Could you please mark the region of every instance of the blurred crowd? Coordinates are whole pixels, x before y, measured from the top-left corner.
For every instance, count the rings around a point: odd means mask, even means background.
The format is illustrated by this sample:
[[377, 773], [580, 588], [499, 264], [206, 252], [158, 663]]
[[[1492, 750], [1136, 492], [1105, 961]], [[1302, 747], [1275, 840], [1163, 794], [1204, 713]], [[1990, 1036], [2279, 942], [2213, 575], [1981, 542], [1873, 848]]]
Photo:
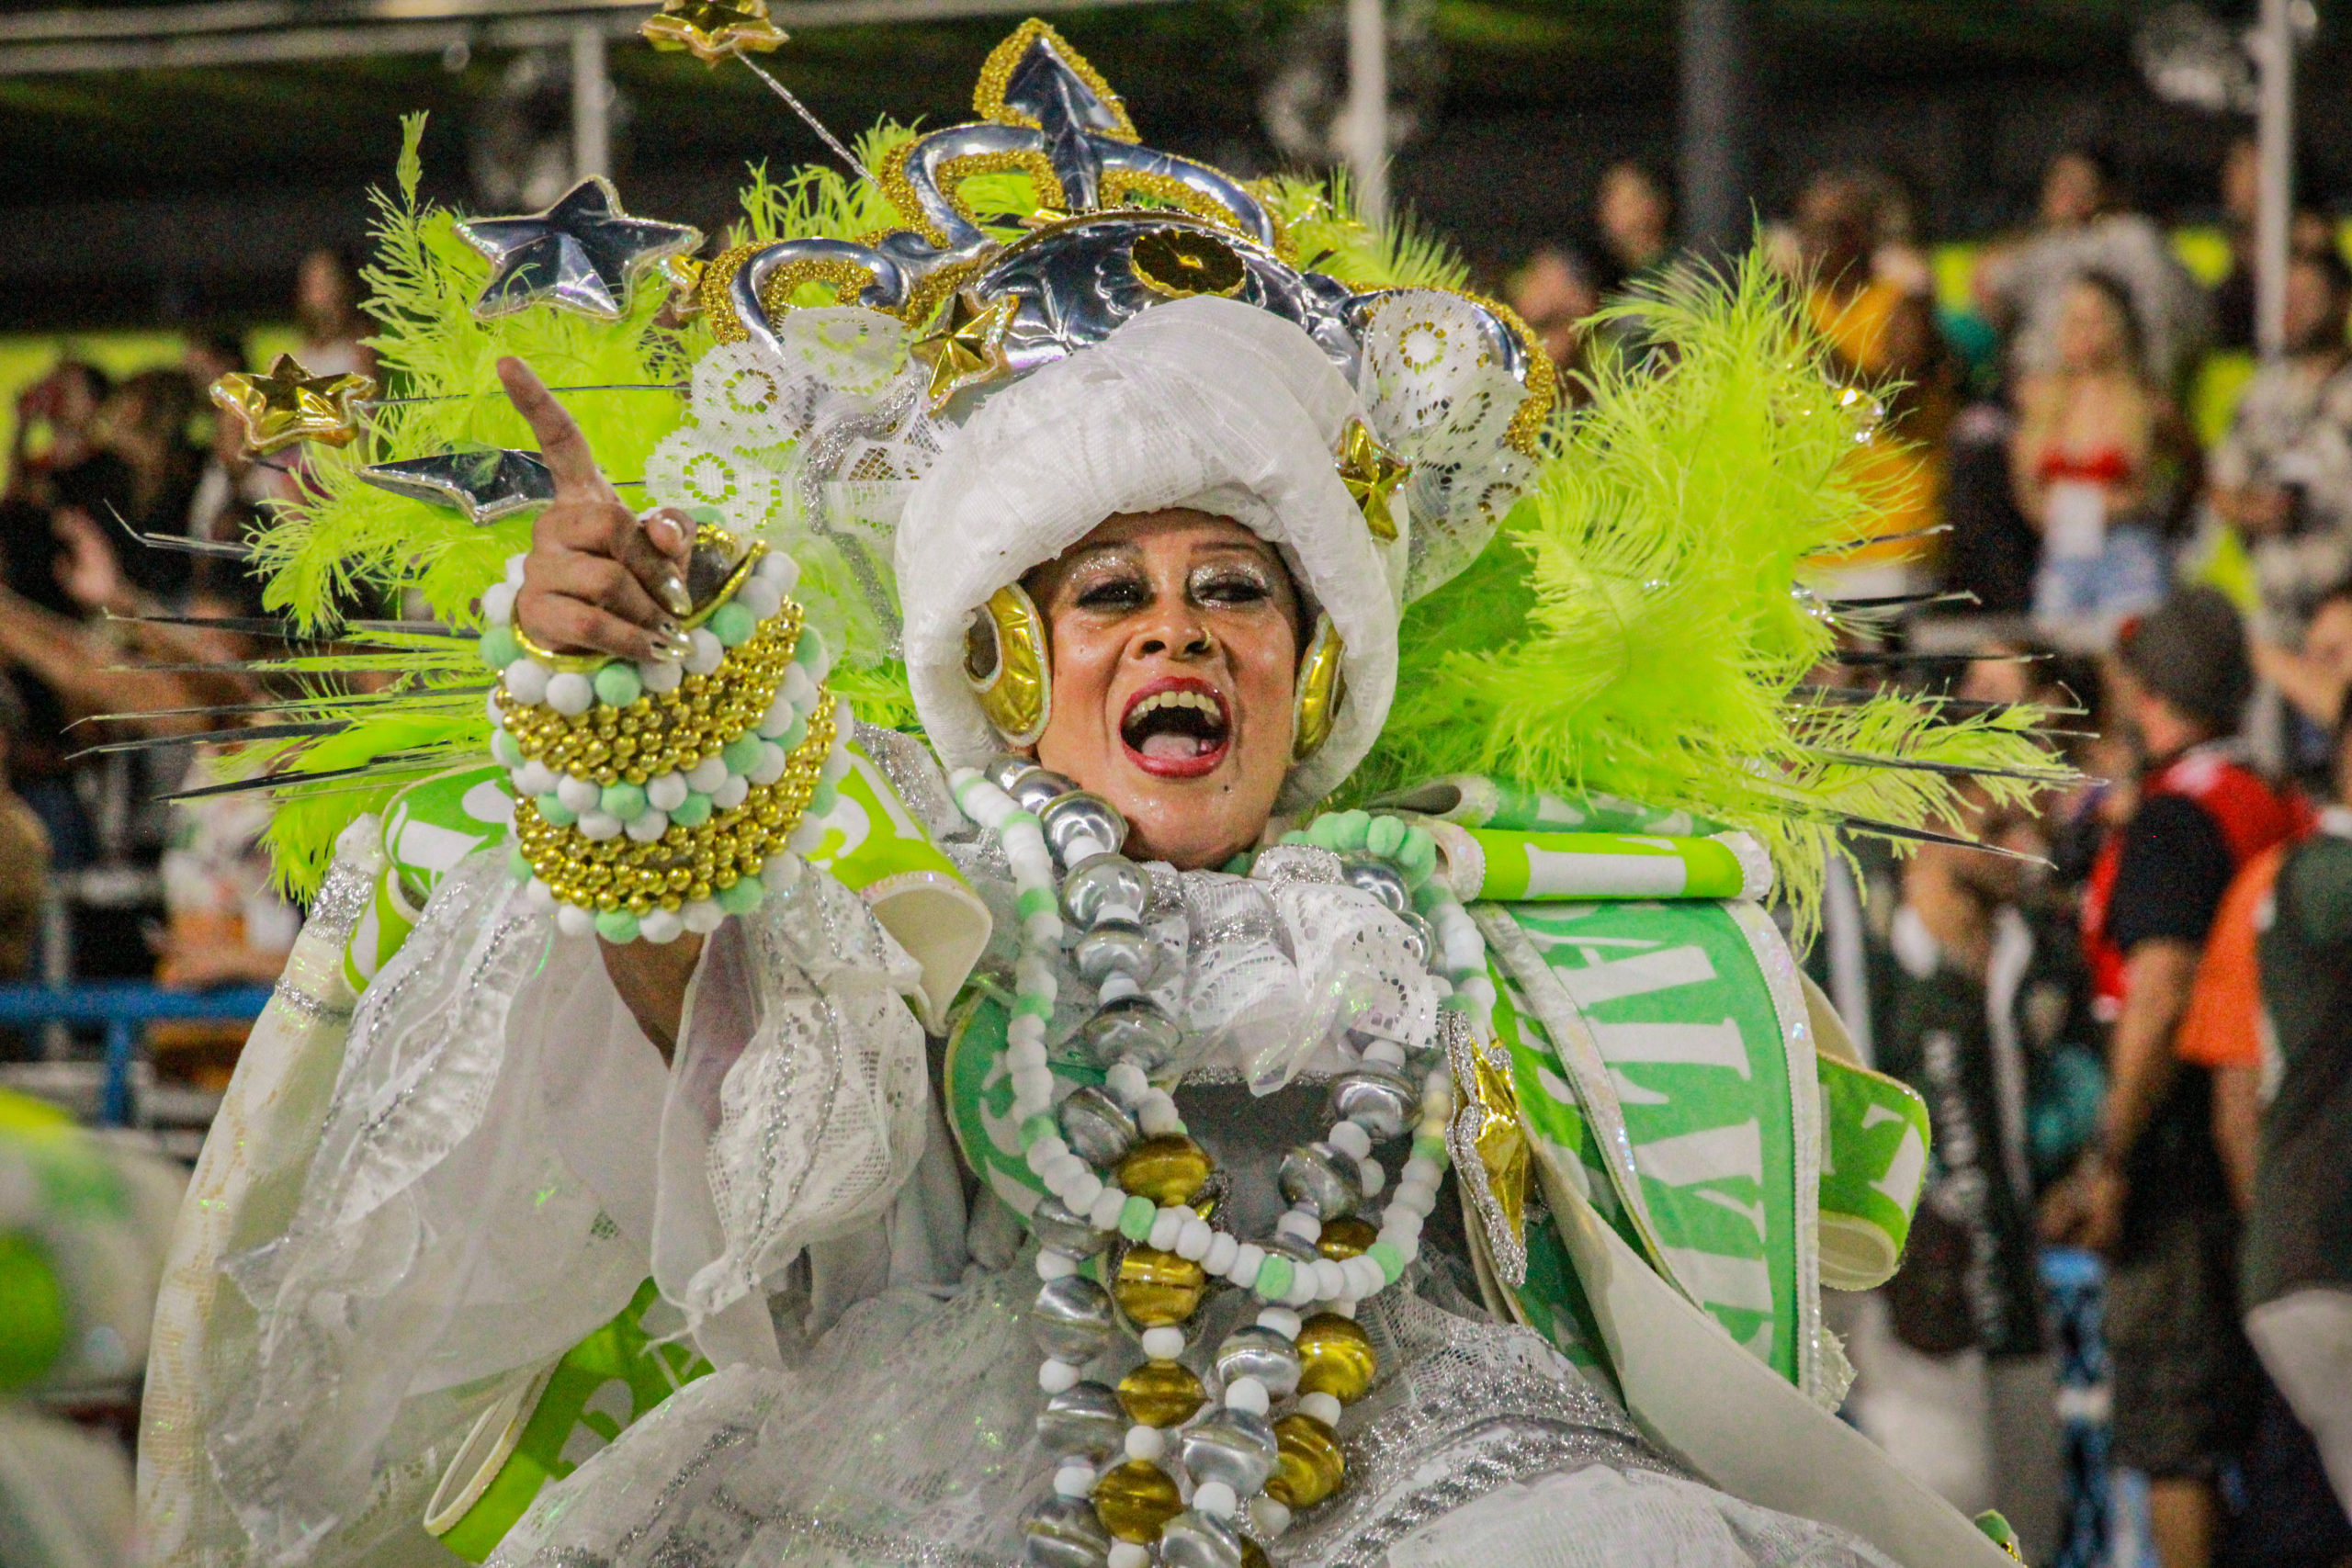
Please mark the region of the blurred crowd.
[[[1951, 830], [2015, 853], [1854, 838], [1809, 962], [1871, 1063], [1917, 1088], [1930, 1107], [1935, 1149], [1903, 1268], [1886, 1288], [1835, 1306], [1857, 1372], [1847, 1416], [1963, 1509], [2000, 1508], [2033, 1562], [2331, 1564], [2352, 1562], [2352, 279], [2332, 226], [2313, 211], [2293, 217], [2281, 356], [2254, 359], [2256, 154], [2245, 141], [2216, 171], [2230, 266], [2204, 288], [2096, 149], [2069, 150], [2049, 164], [2030, 228], [1983, 246], [1930, 253], [1901, 182], [1871, 167], [1821, 171], [1764, 237], [1841, 372], [1883, 399], [1884, 419], [1847, 475], [1878, 502], [1872, 536], [1821, 572], [1819, 589], [1880, 628], [1821, 683], [1911, 686], [1959, 718], [2036, 703], [2084, 783], [2010, 811], [1975, 792]], [[1661, 352], [1598, 310], [1682, 260], [1666, 184], [1627, 163], [1601, 180], [1589, 243], [1543, 250], [1514, 278], [1512, 298], [1570, 378]], [[2145, 1490], [2121, 1509], [2107, 1495], [2113, 1473]]]
[[[244, 452], [243, 425], [213, 409], [206, 391], [224, 373], [255, 368], [236, 332], [195, 333], [179, 365], [146, 368], [116, 382], [96, 365], [69, 355], [17, 396], [0, 527], [0, 978], [146, 978], [190, 988], [274, 982], [299, 929], [299, 912], [273, 891], [260, 842], [268, 807], [259, 794], [171, 796], [219, 782], [210, 766], [233, 733], [249, 728], [273, 694], [269, 673], [239, 668], [277, 651], [246, 550], [268, 507], [300, 500], [299, 453], [260, 459]], [[294, 302], [303, 365], [320, 374], [372, 368], [352, 272], [335, 254], [318, 252], [302, 265]], [[212, 1089], [225, 1082], [243, 1028], [175, 1023], [148, 1032], [159, 1071]], [[0, 1055], [38, 1053], [41, 1041], [0, 1039]]]

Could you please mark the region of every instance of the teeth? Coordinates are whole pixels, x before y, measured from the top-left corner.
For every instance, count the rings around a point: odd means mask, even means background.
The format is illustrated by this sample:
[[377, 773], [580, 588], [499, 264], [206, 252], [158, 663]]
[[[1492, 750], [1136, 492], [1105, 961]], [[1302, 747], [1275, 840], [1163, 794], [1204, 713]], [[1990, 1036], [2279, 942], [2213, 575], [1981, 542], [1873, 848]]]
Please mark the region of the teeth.
[[1206, 694], [1182, 690], [1159, 693], [1143, 700], [1131, 710], [1129, 716], [1130, 723], [1161, 708], [1191, 707], [1215, 717], [1221, 716], [1221, 710], [1216, 699]]

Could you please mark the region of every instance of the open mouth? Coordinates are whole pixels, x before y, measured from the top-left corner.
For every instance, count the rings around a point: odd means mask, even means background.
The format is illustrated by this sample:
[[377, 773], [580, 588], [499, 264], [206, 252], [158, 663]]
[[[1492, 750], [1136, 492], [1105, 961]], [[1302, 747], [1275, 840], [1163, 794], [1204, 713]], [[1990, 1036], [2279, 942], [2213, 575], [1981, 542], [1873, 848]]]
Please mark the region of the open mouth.
[[1120, 725], [1121, 739], [1135, 763], [1148, 773], [1169, 778], [1198, 777], [1213, 772], [1223, 760], [1230, 746], [1231, 724], [1225, 699], [1211, 684], [1195, 679], [1177, 678], [1156, 681], [1143, 687], [1130, 698]]

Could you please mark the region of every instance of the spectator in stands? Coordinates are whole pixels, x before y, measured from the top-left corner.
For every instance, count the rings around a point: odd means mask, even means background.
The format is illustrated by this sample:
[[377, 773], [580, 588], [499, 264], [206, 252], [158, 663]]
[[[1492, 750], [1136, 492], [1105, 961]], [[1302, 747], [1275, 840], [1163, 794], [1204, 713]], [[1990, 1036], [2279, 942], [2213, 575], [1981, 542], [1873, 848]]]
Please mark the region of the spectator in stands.
[[[2054, 1370], [2041, 1330], [2033, 1220], [2037, 1173], [2061, 1173], [2081, 1142], [2035, 1149], [2036, 1104], [2096, 1066], [2096, 1026], [2077, 950], [2064, 928], [2023, 910], [2027, 862], [1941, 845], [1921, 845], [1901, 866], [1901, 897], [1875, 969], [1875, 1066], [1905, 1080], [1926, 1099], [1932, 1118], [1931, 1165], [1901, 1269], [1864, 1314], [1849, 1348], [1859, 1373], [1848, 1407], [1859, 1425], [1903, 1465], [1967, 1513], [1996, 1506], [2017, 1529], [2028, 1561], [2048, 1561], [2060, 1529], [2062, 1462]], [[2032, 830], [1973, 800], [1962, 831], [1996, 843]]]
[[[187, 375], [176, 367], [145, 370], [126, 379], [105, 406], [100, 423], [106, 447], [121, 460], [130, 477], [129, 495], [118, 519], [74, 508], [106, 529], [126, 525], [131, 532], [174, 537], [185, 537], [205, 455], [189, 440], [198, 393]], [[191, 557], [178, 551], [153, 548], [128, 550], [123, 560], [132, 581], [151, 592], [171, 594], [185, 589], [190, 578]]]
[[2020, 510], [2041, 536], [2042, 559], [2036, 580], [2034, 615], [2047, 634], [2069, 642], [2104, 641], [2122, 617], [2150, 608], [2164, 598], [2168, 570], [2163, 531], [2185, 478], [2193, 483], [2198, 460], [2194, 438], [2174, 402], [2146, 370], [2138, 324], [2124, 287], [2101, 275], [2087, 272], [2067, 284], [2057, 326], [2058, 356], [2050, 371], [2027, 377], [2018, 387], [2018, 420], [2010, 450], [2011, 478]]
[[355, 373], [376, 375], [375, 353], [363, 343], [370, 326], [358, 309], [358, 287], [350, 266], [337, 252], [322, 247], [305, 255], [298, 273], [294, 310], [304, 339], [297, 356], [311, 375], [322, 376]]
[[246, 359], [243, 334], [232, 328], [218, 327], [191, 334], [182, 358], [181, 368], [200, 393], [209, 392], [209, 388], [220, 376], [245, 368]]
[[2267, 1048], [2222, 1065], [2216, 1082], [2217, 1110], [2250, 1109], [2260, 1100], [2258, 1150], [2245, 1247], [2245, 1330], [2272, 1379], [2316, 1444], [2340, 1506], [2352, 1515], [2352, 723], [2339, 723], [2335, 736], [2335, 802], [2320, 817], [2319, 829], [2285, 859], [2259, 946], [2262, 998], [2268, 1021]]
[[2094, 1139], [2071, 1175], [2044, 1200], [2045, 1235], [2105, 1252], [2112, 1262], [2105, 1320], [2114, 1369], [2114, 1460], [2149, 1475], [2152, 1529], [2162, 1568], [2203, 1568], [2211, 1560], [2218, 1516], [2217, 1475], [2249, 1436], [2262, 1393], [2259, 1371], [2239, 1328], [2235, 1302], [2237, 1222], [2211, 1127], [2210, 1075], [2181, 1064], [2175, 1046], [2207, 937], [2231, 879], [2245, 862], [2295, 831], [2294, 811], [2238, 759], [2233, 739], [2253, 681], [2239, 620], [2225, 598], [2209, 587], [2185, 590], [2125, 631], [2112, 673], [2118, 712], [2129, 722], [2143, 762], [2133, 811], [2126, 827], [2101, 850], [2086, 899], [2083, 927], [2097, 1004], [2114, 1021], [2109, 1047], [2109, 1089]]
[[1952, 413], [1951, 365], [1935, 323], [1931, 299], [1917, 287], [1925, 273], [1882, 276], [1874, 262], [1891, 231], [1887, 209], [1894, 186], [1868, 170], [1820, 174], [1808, 185], [1799, 203], [1796, 231], [1806, 310], [1844, 373], [1888, 399], [1885, 424], [1855, 459], [1854, 477], [1877, 501], [1872, 533], [1887, 539], [1832, 562], [1836, 592], [1852, 596], [1895, 596], [1923, 586], [1936, 540], [1927, 533], [1939, 523], [1940, 443]]
[[1560, 376], [1563, 392], [1573, 399], [1578, 396], [1577, 372], [1584, 368], [1585, 321], [1600, 306], [1600, 296], [1591, 280], [1589, 266], [1579, 257], [1560, 246], [1548, 244], [1539, 248], [1511, 280], [1509, 301], [1540, 341]]
[[2146, 370], [2166, 393], [2177, 393], [2211, 338], [2210, 306], [2204, 292], [2172, 253], [2162, 231], [2146, 215], [2124, 209], [2112, 168], [2099, 152], [2079, 147], [2062, 153], [2048, 166], [2041, 193], [2039, 227], [2023, 243], [1989, 260], [1985, 286], [1996, 323], [2010, 335], [2013, 374], [2027, 377], [2050, 374], [2063, 358], [2061, 317], [2066, 311], [2069, 287], [2078, 276], [2095, 272], [2115, 280], [2140, 325]]
[[25, 730], [28, 714], [11, 682], [0, 674], [0, 979], [20, 980], [28, 977], [40, 929], [40, 906], [49, 872], [51, 856], [48, 834], [40, 818], [12, 787], [8, 773], [8, 762]]
[[1628, 158], [1612, 164], [1603, 173], [1597, 192], [1595, 217], [1600, 243], [1595, 289], [1604, 299], [1655, 274], [1668, 264], [1673, 252], [1673, 198], [1664, 180], [1645, 163]]
[[2266, 641], [2294, 644], [2319, 596], [2352, 570], [2352, 344], [2346, 338], [2347, 312], [2352, 312], [2352, 271], [2331, 251], [2293, 260], [2288, 271], [2285, 303], [2285, 357], [2260, 368], [2241, 397], [2227, 434], [2211, 456], [2210, 497], [2222, 519], [2238, 531], [2249, 547], [2262, 605], [2255, 634]]
[[[2281, 748], [2290, 761], [2300, 764], [2313, 752], [2301, 738], [2331, 736], [2330, 715], [2340, 713], [2352, 682], [2352, 578], [2330, 587], [2312, 605], [2297, 649], [2256, 636], [2250, 646], [2256, 673], [2276, 692], [2288, 711], [2286, 728], [2295, 742]], [[2322, 741], [2317, 754], [2326, 756], [2326, 743]]]
[[[2233, 141], [2224, 160], [2220, 183], [2223, 221], [2231, 255], [2230, 269], [2212, 292], [2216, 347], [2250, 354], [2256, 346], [2255, 258], [2259, 186], [2258, 144], [2253, 136], [2243, 136]], [[2301, 257], [2336, 254], [2331, 226], [2321, 213], [2306, 209], [2294, 212], [2290, 224], [2290, 255]], [[2299, 171], [2293, 189], [2307, 189]]]

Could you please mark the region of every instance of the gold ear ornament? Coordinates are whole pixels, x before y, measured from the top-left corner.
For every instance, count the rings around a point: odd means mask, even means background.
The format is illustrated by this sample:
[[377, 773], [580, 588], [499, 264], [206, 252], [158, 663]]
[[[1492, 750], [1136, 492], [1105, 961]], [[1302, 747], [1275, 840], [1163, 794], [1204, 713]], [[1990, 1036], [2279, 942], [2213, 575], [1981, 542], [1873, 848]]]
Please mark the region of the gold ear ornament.
[[1346, 696], [1342, 667], [1344, 645], [1328, 613], [1318, 614], [1316, 626], [1299, 664], [1295, 689], [1295, 725], [1292, 761], [1295, 765], [1309, 760], [1326, 743], [1335, 727], [1338, 712]]
[[965, 675], [989, 720], [1009, 747], [1018, 750], [1036, 744], [1050, 718], [1050, 676], [1046, 625], [1035, 604], [1017, 582], [998, 589], [982, 607], [973, 612], [967, 632]]

